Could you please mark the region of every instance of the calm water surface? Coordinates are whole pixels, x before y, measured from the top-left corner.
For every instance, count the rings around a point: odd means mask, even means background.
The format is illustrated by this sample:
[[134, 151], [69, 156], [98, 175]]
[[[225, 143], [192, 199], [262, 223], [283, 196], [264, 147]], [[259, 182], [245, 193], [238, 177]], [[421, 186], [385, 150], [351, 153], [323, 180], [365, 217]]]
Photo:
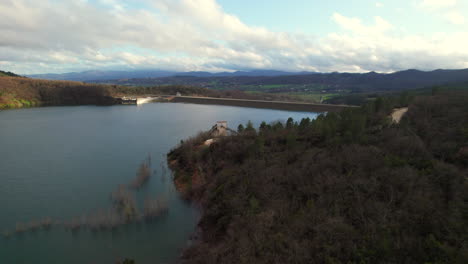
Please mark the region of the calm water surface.
[[317, 114], [309, 113], [235, 107], [186, 104], [159, 104], [155, 103], [138, 106], [118, 106], [104, 107], [90, 106], [68, 107], [50, 107], [0, 111], [0, 234], [14, 230], [17, 222], [26, 222], [50, 217], [56, 221], [66, 221], [94, 210], [111, 208], [110, 194], [120, 184], [126, 184], [132, 181], [139, 164], [151, 154], [153, 175], [146, 186], [135, 193], [140, 209], [146, 196], [164, 196], [168, 200], [169, 213], [152, 223], [126, 225], [116, 230], [96, 233], [86, 230], [73, 233], [61, 227], [54, 227], [49, 231], [39, 231], [13, 235], [9, 238], [0, 235], [0, 263], [13, 264], [67, 263], [71, 264], [96, 263], [114, 263], [116, 259], [128, 257], [136, 260], [138, 264], [153, 263], [172, 263], [187, 245], [189, 236], [195, 229], [199, 214], [196, 208], [181, 200], [174, 188], [170, 176], [162, 177], [161, 161], [166, 166], [164, 155], [181, 140], [193, 135], [198, 131], [207, 130], [218, 120], [227, 120], [230, 127], [236, 128], [238, 124], [252, 120], [257, 127], [263, 121], [286, 120], [289, 116], [297, 120], [306, 117], [314, 118]]

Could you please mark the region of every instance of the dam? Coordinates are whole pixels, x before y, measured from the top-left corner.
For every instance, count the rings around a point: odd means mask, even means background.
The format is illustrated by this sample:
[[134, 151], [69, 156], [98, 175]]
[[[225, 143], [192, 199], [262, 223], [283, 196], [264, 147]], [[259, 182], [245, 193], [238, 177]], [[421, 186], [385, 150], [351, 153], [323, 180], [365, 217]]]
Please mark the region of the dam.
[[155, 96], [139, 97], [128, 97], [116, 98], [119, 104], [134, 105], [139, 105], [156, 101], [160, 102], [183, 103], [195, 104], [218, 105], [245, 107], [255, 108], [272, 109], [291, 111], [312, 112], [338, 112], [347, 108], [355, 108], [358, 106], [346, 105], [322, 104], [303, 102], [273, 101], [257, 100], [226, 98], [200, 97], [196, 96], [185, 96], [177, 95], [179, 96], [167, 95], [153, 95]]
[[158, 100], [162, 98], [160, 97], [123, 97], [121, 98], [116, 98], [117, 101], [124, 105], [139, 105], [152, 102]]
[[356, 106], [346, 105], [324, 104], [301, 102], [273, 101], [243, 99], [225, 98], [200, 97], [190, 96], [177, 96], [170, 99], [170, 102], [177, 103], [191, 103], [196, 104], [219, 105], [232, 106], [271, 109], [291, 111], [312, 112], [338, 112], [344, 109], [349, 108], [356, 108]]
[[138, 105], [147, 103], [151, 102], [160, 98], [161, 97], [147, 97], [145, 98], [137, 98], [136, 100], [136, 104]]

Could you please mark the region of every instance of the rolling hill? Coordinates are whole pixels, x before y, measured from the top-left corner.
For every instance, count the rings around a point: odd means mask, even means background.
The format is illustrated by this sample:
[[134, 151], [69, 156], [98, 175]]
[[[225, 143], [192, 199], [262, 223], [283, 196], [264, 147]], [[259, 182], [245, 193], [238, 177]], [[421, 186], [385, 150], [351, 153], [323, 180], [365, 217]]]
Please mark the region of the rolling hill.
[[121, 71], [110, 71], [96, 70], [94, 71], [74, 72], [59, 74], [38, 74], [28, 75], [28, 77], [41, 79], [54, 80], [85, 81], [94, 81], [117, 80], [124, 79], [155, 78], [179, 76], [202, 77], [228, 77], [251, 76], [278, 76], [293, 75], [312, 74], [309, 72], [290, 72], [270, 70], [239, 71], [233, 72], [224, 72], [214, 73], [201, 71], [183, 72], [172, 71], [154, 70]]
[[309, 92], [319, 90], [331, 92], [355, 92], [386, 91], [412, 89], [420, 88], [437, 85], [441, 85], [464, 82], [468, 82], [468, 69], [460, 70], [438, 70], [430, 71], [408, 70], [387, 74], [373, 72], [365, 73], [320, 73], [295, 75], [267, 76], [194, 76], [187, 75], [181, 76], [170, 76], [154, 78], [140, 78], [102, 81], [96, 80], [91, 82], [124, 85], [141, 85], [145, 86], [160, 85], [187, 85], [203, 87], [213, 89], [234, 89], [252, 91], [265, 91], [277, 93], [292, 92]]
[[0, 77], [8, 76], [11, 77], [22, 77], [18, 75], [11, 72], [1, 71], [0, 69]]

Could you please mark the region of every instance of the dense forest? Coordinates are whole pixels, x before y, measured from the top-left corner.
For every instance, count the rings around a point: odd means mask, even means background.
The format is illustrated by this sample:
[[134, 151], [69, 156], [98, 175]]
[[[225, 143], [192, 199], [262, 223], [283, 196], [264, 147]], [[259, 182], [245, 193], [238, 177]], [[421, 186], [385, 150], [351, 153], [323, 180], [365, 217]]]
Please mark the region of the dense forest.
[[360, 105], [364, 104], [370, 100], [373, 100], [378, 97], [392, 97], [396, 96], [403, 97], [413, 97], [433, 93], [433, 91], [456, 90], [466, 90], [468, 86], [468, 82], [461, 82], [448, 85], [444, 85], [425, 87], [417, 89], [413, 89], [404, 91], [405, 92], [398, 91], [372, 92], [365, 92], [346, 94], [338, 95], [328, 99], [327, 99], [322, 103], [335, 104]]
[[[209, 146], [202, 144], [211, 136], [207, 131], [183, 142], [168, 154], [168, 159], [175, 172], [174, 179], [179, 190], [188, 198], [199, 202], [204, 212], [199, 224], [201, 231], [201, 239], [185, 251], [182, 259], [184, 263], [466, 263], [468, 259], [468, 183], [468, 90], [434, 89], [429, 94], [392, 96], [369, 101], [360, 108], [345, 110], [339, 113], [322, 114], [316, 119], [289, 120], [285, 123], [264, 123], [257, 129], [250, 123], [238, 126], [238, 133], [219, 139]], [[397, 125], [388, 116], [394, 108], [408, 106], [408, 111]]]

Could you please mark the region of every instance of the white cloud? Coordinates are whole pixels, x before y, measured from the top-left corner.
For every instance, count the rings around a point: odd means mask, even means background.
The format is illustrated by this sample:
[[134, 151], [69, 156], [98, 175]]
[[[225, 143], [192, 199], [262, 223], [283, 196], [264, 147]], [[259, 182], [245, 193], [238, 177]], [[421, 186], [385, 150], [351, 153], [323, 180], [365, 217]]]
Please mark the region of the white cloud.
[[[405, 35], [383, 17], [375, 17], [371, 23], [334, 12], [331, 18], [342, 30], [321, 37], [283, 32], [272, 32], [265, 28], [249, 26], [235, 16], [225, 12], [215, 0], [141, 0], [148, 8], [130, 8], [119, 0], [101, 0], [97, 6], [87, 1], [63, 0], [59, 2], [54, 0], [1, 0], [0, 5], [0, 62], [1, 68], [21, 73], [54, 72], [109, 67], [154, 68], [182, 71], [199, 70], [215, 71], [260, 68], [300, 71], [368, 71], [372, 70], [385, 72], [410, 68], [430, 69], [435, 68], [456, 68], [465, 67], [468, 60], [468, 33], [441, 34], [432, 36]], [[451, 22], [461, 22], [460, 17]]]
[[377, 8], [380, 8], [384, 7], [384, 4], [380, 2], [376, 2], [375, 5]]
[[350, 18], [342, 15], [338, 13], [334, 13], [332, 17], [333, 20], [344, 29], [352, 31], [359, 34], [381, 34], [393, 28], [391, 24], [382, 18], [378, 16], [374, 17], [375, 24], [371, 26], [364, 25], [360, 19], [356, 18]]
[[446, 13], [444, 16], [445, 19], [451, 23], [456, 25], [460, 25], [464, 24], [465, 20], [465, 18], [460, 12], [456, 11], [453, 11]]

